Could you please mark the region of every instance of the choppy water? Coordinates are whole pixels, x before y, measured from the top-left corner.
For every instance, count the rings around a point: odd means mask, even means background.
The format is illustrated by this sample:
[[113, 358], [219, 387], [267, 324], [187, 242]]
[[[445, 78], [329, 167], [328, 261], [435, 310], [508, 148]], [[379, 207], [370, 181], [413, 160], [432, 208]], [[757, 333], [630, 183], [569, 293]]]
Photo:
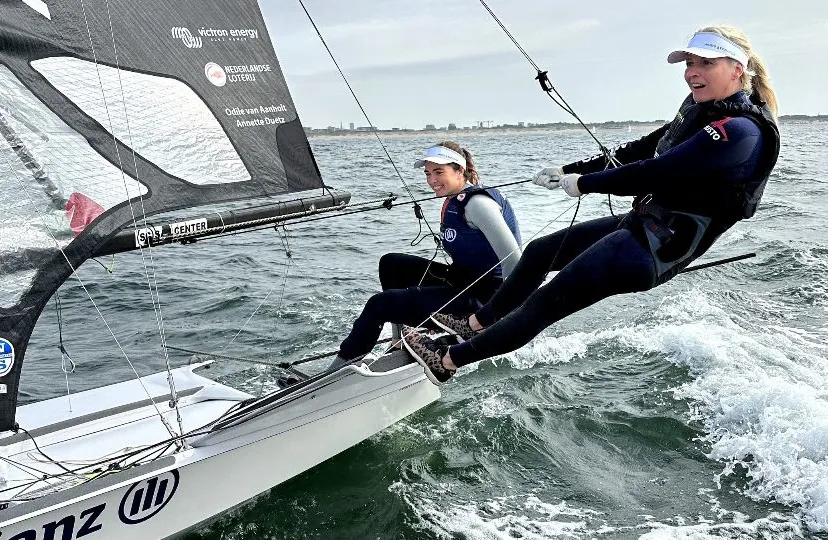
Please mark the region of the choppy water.
[[[827, 124], [783, 124], [783, 153], [757, 216], [727, 232], [706, 256], [706, 260], [756, 251], [754, 259], [684, 275], [650, 292], [608, 299], [549, 328], [531, 344], [513, 354], [465, 369], [443, 388], [443, 399], [391, 428], [282, 485], [243, 508], [190, 535], [188, 539], [589, 539], [828, 538], [828, 233]], [[431, 256], [431, 240], [409, 247], [419, 228], [408, 206], [287, 228], [287, 237], [268, 231], [154, 250], [154, 264], [166, 337], [170, 344], [240, 356], [297, 359], [309, 352], [335, 349], [369, 295], [377, 291], [376, 264], [382, 252], [401, 251]], [[159, 333], [139, 255], [117, 256], [112, 276], [93, 262], [82, 267], [82, 277], [127, 354], [143, 375], [162, 367]], [[585, 133], [574, 131], [467, 134], [457, 139], [474, 153], [483, 181], [489, 185], [527, 179], [542, 166], [586, 156], [595, 151]], [[132, 372], [81, 288], [73, 282], [61, 289], [64, 340], [79, 368], [70, 380], [73, 391], [127, 378]], [[352, 191], [357, 201], [403, 190], [376, 140], [369, 138], [311, 138], [322, 173], [329, 185]], [[56, 348], [56, 314], [50, 307], [34, 334], [23, 381], [26, 400], [59, 395], [66, 389]], [[572, 217], [572, 198], [528, 184], [506, 188], [526, 237], [565, 226]], [[388, 137], [385, 145], [418, 198], [430, 193], [410, 163], [434, 138], [419, 136]], [[227, 377], [257, 393], [260, 383], [255, 370], [229, 362], [220, 366]], [[606, 197], [586, 196], [577, 220], [607, 214]], [[607, 145], [644, 133], [642, 129], [597, 132]], [[424, 205], [431, 225], [437, 227], [438, 202]], [[629, 200], [614, 199], [616, 212], [625, 211]]]

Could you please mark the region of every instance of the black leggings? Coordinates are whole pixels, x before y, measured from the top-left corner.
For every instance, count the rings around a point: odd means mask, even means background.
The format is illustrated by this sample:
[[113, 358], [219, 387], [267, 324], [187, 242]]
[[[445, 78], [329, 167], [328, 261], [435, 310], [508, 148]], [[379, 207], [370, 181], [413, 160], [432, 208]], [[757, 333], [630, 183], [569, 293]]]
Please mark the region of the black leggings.
[[405, 254], [391, 253], [383, 256], [379, 264], [379, 277], [383, 291], [370, 297], [349, 334], [340, 345], [339, 356], [345, 359], [354, 359], [370, 352], [377, 340], [385, 322], [412, 325], [418, 325], [427, 320], [430, 314], [438, 310], [447, 313], [468, 313], [478, 308], [481, 303], [487, 301], [502, 282], [498, 280], [485, 278], [466, 292], [460, 293], [471, 280], [462, 272], [451, 266], [436, 262], [430, 262], [423, 258]]
[[[587, 221], [534, 240], [527, 245], [517, 266], [489, 302], [476, 312], [476, 317], [485, 330], [461, 344], [449, 348], [452, 360], [458, 367], [515, 350], [527, 343], [549, 325], [600, 300], [616, 294], [648, 290], [656, 284], [656, 273], [652, 254], [634, 236], [630, 230], [618, 226], [623, 216], [613, 216]], [[547, 273], [553, 270], [560, 270], [547, 284], [539, 288]]]

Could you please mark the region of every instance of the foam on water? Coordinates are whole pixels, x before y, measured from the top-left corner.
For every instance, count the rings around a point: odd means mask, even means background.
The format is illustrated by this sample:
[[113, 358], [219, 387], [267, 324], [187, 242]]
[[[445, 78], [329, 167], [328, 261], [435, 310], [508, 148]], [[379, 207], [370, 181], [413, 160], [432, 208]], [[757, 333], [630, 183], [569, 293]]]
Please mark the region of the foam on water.
[[419, 520], [418, 527], [435, 535], [439, 538], [466, 538], [470, 540], [510, 540], [517, 538], [528, 540], [546, 540], [550, 538], [586, 538], [595, 533], [604, 533], [616, 530], [605, 525], [600, 512], [573, 506], [565, 501], [550, 503], [543, 501], [535, 495], [497, 497], [479, 501], [457, 501], [447, 486], [429, 486], [397, 482], [389, 488], [402, 497], [417, 515]]
[[[803, 520], [813, 532], [828, 532], [828, 393], [825, 381], [828, 365], [823, 337], [811, 331], [779, 325], [760, 326], [728, 313], [722, 306], [722, 298], [696, 289], [664, 300], [655, 314], [656, 322], [601, 331], [587, 337], [584, 343], [617, 339], [644, 352], [662, 352], [675, 363], [689, 368], [694, 379], [673, 390], [675, 397], [690, 402], [689, 420], [703, 423], [707, 434], [704, 438], [710, 446], [709, 457], [725, 463], [721, 477], [744, 472], [748, 481], [744, 493], [755, 499], [773, 501], [800, 508]], [[773, 309], [773, 303], [765, 300], [765, 309]]]
[[647, 523], [645, 527], [652, 527], [651, 531], [640, 536], [638, 540], [754, 540], [758, 539], [777, 540], [791, 540], [801, 538], [801, 529], [784, 516], [776, 514], [770, 516], [750, 522], [714, 524], [705, 523], [690, 525], [679, 525], [675, 526], [654, 522]]

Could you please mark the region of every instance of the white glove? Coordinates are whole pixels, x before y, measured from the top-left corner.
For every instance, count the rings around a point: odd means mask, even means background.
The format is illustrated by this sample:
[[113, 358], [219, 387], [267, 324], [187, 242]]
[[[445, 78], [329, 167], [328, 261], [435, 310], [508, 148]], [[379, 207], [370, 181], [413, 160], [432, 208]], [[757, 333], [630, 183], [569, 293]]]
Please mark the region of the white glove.
[[549, 168], [544, 168], [532, 178], [532, 182], [548, 189], [553, 189], [558, 187], [561, 179], [564, 175], [561, 167], [556, 166]]
[[559, 181], [560, 186], [564, 191], [568, 195], [572, 197], [579, 197], [583, 195], [580, 191], [578, 187], [578, 180], [581, 175], [572, 173], [564, 175]]

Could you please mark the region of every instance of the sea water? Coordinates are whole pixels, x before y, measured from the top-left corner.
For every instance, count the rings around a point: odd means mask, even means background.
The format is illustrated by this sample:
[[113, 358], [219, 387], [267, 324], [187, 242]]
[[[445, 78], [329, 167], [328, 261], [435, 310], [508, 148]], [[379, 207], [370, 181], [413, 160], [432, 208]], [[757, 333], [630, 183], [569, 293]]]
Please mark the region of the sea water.
[[[828, 177], [828, 123], [782, 123], [782, 153], [757, 215], [726, 232], [700, 262], [753, 252], [757, 257], [683, 275], [652, 291], [610, 298], [553, 325], [522, 349], [463, 369], [444, 387], [441, 400], [187, 537], [191, 539], [609, 539], [828, 538]], [[63, 342], [78, 367], [67, 377], [60, 367], [56, 305], [50, 305], [35, 331], [24, 371], [22, 400], [31, 401], [74, 391], [133, 377], [126, 355], [142, 375], [164, 368], [161, 334], [172, 346], [279, 362], [336, 349], [368, 297], [379, 290], [376, 270], [379, 257], [388, 250], [433, 257], [435, 248], [428, 231], [439, 231], [439, 200], [422, 203], [427, 222], [418, 222], [407, 200], [430, 196], [421, 171], [410, 166], [426, 146], [450, 138], [471, 150], [485, 186], [527, 180], [540, 168], [592, 155], [597, 147], [585, 131], [474, 131], [382, 136], [393, 165], [373, 135], [310, 138], [326, 184], [352, 193], [354, 202], [398, 194], [394, 208], [153, 250], [151, 258], [129, 253], [84, 264], [80, 275], [120, 344], [107, 330], [85, 292], [74, 280], [60, 290]], [[563, 193], [524, 183], [502, 189], [515, 208], [526, 240], [570, 225], [576, 204]], [[277, 372], [219, 359], [215, 371], [253, 394], [273, 388]], [[627, 211], [631, 199], [589, 195], [580, 203], [575, 221]], [[600, 131], [603, 144], [612, 145], [647, 133], [642, 127]], [[172, 350], [170, 360], [175, 366], [187, 361], [189, 355]], [[324, 368], [328, 359], [304, 365], [310, 371]]]

